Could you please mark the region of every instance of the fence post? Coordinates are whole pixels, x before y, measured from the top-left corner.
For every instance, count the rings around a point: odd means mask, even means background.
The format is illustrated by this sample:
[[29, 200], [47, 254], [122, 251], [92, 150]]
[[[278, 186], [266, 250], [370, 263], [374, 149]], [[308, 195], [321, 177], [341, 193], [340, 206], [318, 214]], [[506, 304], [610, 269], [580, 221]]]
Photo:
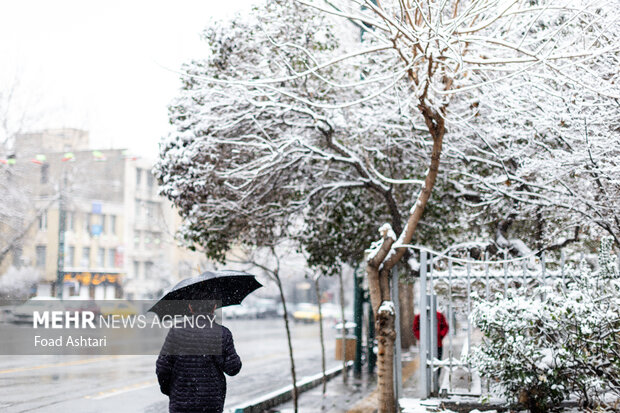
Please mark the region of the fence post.
[[402, 393], [402, 362], [401, 355], [402, 351], [401, 342], [400, 319], [399, 287], [399, 282], [398, 265], [395, 265], [392, 271], [392, 300], [394, 304], [395, 318], [395, 330], [396, 332], [394, 362], [394, 378], [395, 384], [394, 388], [395, 398], [397, 405]]
[[453, 367], [452, 362], [454, 357], [453, 344], [453, 338], [455, 335], [455, 331], [456, 323], [452, 322], [455, 319], [453, 311], [453, 307], [452, 300], [453, 302], [452, 291], [452, 276], [453, 264], [452, 260], [448, 258], [448, 283], [449, 292], [448, 317], [449, 331], [448, 335], [449, 343], [448, 360], [449, 358], [448, 383], [448, 391], [452, 391], [452, 381]]
[[437, 297], [432, 290], [429, 296], [429, 313], [428, 313], [430, 324], [429, 332], [430, 342], [430, 362], [429, 371], [431, 382], [431, 393], [434, 397], [438, 395], [439, 385], [439, 379], [438, 374], [435, 373], [435, 361], [438, 357], [438, 348], [437, 303]]
[[436, 376], [434, 372], [435, 368], [435, 364], [434, 360], [438, 357], [437, 346], [437, 321], [436, 310], [437, 312], [436, 301], [434, 291], [434, 271], [433, 267], [434, 263], [434, 258], [432, 253], [428, 256], [429, 276], [428, 278], [429, 282], [429, 291], [428, 295], [429, 305], [428, 315], [427, 313], [429, 340], [428, 344], [429, 346], [429, 371], [431, 387], [430, 388], [431, 395], [436, 396], [437, 389]]
[[425, 250], [420, 252], [420, 275], [419, 324], [420, 333], [419, 342], [419, 357], [420, 361], [419, 365], [420, 377], [420, 381], [422, 393], [422, 398], [428, 398], [430, 395], [430, 377], [428, 373], [428, 325], [427, 321], [428, 305], [426, 280], [427, 274], [427, 259]]

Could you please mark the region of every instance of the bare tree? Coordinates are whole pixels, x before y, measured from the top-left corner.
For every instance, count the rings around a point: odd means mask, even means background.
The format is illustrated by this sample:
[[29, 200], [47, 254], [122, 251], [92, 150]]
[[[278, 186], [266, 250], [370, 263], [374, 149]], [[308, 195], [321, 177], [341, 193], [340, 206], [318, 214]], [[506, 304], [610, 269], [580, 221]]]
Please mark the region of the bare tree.
[[321, 299], [320, 284], [320, 278], [321, 276], [319, 272], [316, 276], [312, 277], [315, 293], [317, 300], [317, 304], [319, 316], [319, 326], [321, 349], [321, 353], [322, 379], [322, 391], [323, 397], [325, 397], [326, 391], [327, 382], [326, 371], [326, 359], [324, 338], [323, 323], [323, 316]]
[[[299, 393], [297, 385], [297, 380], [289, 318], [289, 314], [287, 305], [280, 271], [281, 267], [281, 258], [288, 256], [290, 252], [282, 244], [277, 241], [270, 244], [267, 242], [262, 244], [263, 248], [259, 250], [248, 248], [243, 248], [243, 255], [233, 257], [230, 261], [248, 265], [262, 270], [277, 286], [283, 310], [283, 318], [287, 339], [289, 354], [292, 388], [292, 393], [294, 412], [298, 412], [298, 401]], [[269, 253], [265, 258], [264, 254], [265, 252]], [[282, 253], [282, 247], [286, 249]]]
[[29, 173], [32, 165], [28, 162], [19, 162], [15, 159], [14, 146], [16, 137], [26, 129], [34, 126], [41, 116], [35, 105], [30, 102], [21, 84], [19, 76], [15, 75], [7, 79], [1, 79], [0, 92], [0, 158], [3, 162], [0, 166], [0, 191], [3, 195], [3, 201], [0, 205], [0, 264], [11, 251], [18, 250], [21, 244], [34, 225], [38, 222], [39, 217], [49, 205], [50, 201], [44, 201], [42, 205], [37, 206], [35, 196], [31, 189], [23, 184], [24, 179]]

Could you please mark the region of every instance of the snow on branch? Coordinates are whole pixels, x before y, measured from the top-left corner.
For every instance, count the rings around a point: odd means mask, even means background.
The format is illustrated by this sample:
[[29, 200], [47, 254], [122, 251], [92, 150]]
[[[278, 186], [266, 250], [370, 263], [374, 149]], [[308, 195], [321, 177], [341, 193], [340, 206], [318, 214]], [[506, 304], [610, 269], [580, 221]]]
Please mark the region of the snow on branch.
[[395, 315], [395, 310], [394, 303], [391, 301], [383, 301], [380, 306], [377, 312], [378, 314], [383, 313], [387, 313], [391, 315]]

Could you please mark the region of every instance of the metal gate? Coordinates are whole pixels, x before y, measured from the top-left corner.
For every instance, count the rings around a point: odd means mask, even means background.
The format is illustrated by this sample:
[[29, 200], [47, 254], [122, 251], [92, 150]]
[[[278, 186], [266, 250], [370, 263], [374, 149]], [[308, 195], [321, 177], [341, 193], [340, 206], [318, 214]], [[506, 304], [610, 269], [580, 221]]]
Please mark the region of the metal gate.
[[[523, 258], [489, 261], [487, 256], [483, 261], [447, 257], [428, 250], [410, 246], [420, 250], [419, 308], [420, 312], [419, 326], [420, 330], [420, 384], [423, 397], [451, 394], [481, 395], [485, 388], [488, 392], [488, 383], [484, 383], [467, 362], [466, 357], [472, 347], [481, 341], [480, 333], [473, 328], [470, 321], [470, 316], [472, 309], [472, 295], [474, 291], [480, 299], [493, 299], [498, 292], [505, 296], [509, 290], [521, 294], [526, 294], [534, 288], [559, 278], [564, 279], [566, 266], [563, 253], [559, 261], [548, 265], [544, 253], [539, 256], [533, 254]], [[439, 360], [438, 353], [437, 311], [441, 312], [447, 320], [449, 331], [443, 342], [443, 357]]]

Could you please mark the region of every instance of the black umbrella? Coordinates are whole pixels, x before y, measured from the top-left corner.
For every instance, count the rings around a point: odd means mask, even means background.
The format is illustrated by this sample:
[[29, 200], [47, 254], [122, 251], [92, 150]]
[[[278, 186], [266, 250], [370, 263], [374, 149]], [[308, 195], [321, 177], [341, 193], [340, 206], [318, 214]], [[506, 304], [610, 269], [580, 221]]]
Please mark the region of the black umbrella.
[[217, 271], [213, 272], [205, 272], [196, 277], [186, 279], [181, 281], [172, 288], [154, 305], [148, 310], [157, 314], [160, 318], [166, 315], [184, 315], [190, 312], [186, 302], [214, 301], [220, 307], [240, 304], [246, 296], [263, 285], [256, 280], [254, 275], [237, 271]]

